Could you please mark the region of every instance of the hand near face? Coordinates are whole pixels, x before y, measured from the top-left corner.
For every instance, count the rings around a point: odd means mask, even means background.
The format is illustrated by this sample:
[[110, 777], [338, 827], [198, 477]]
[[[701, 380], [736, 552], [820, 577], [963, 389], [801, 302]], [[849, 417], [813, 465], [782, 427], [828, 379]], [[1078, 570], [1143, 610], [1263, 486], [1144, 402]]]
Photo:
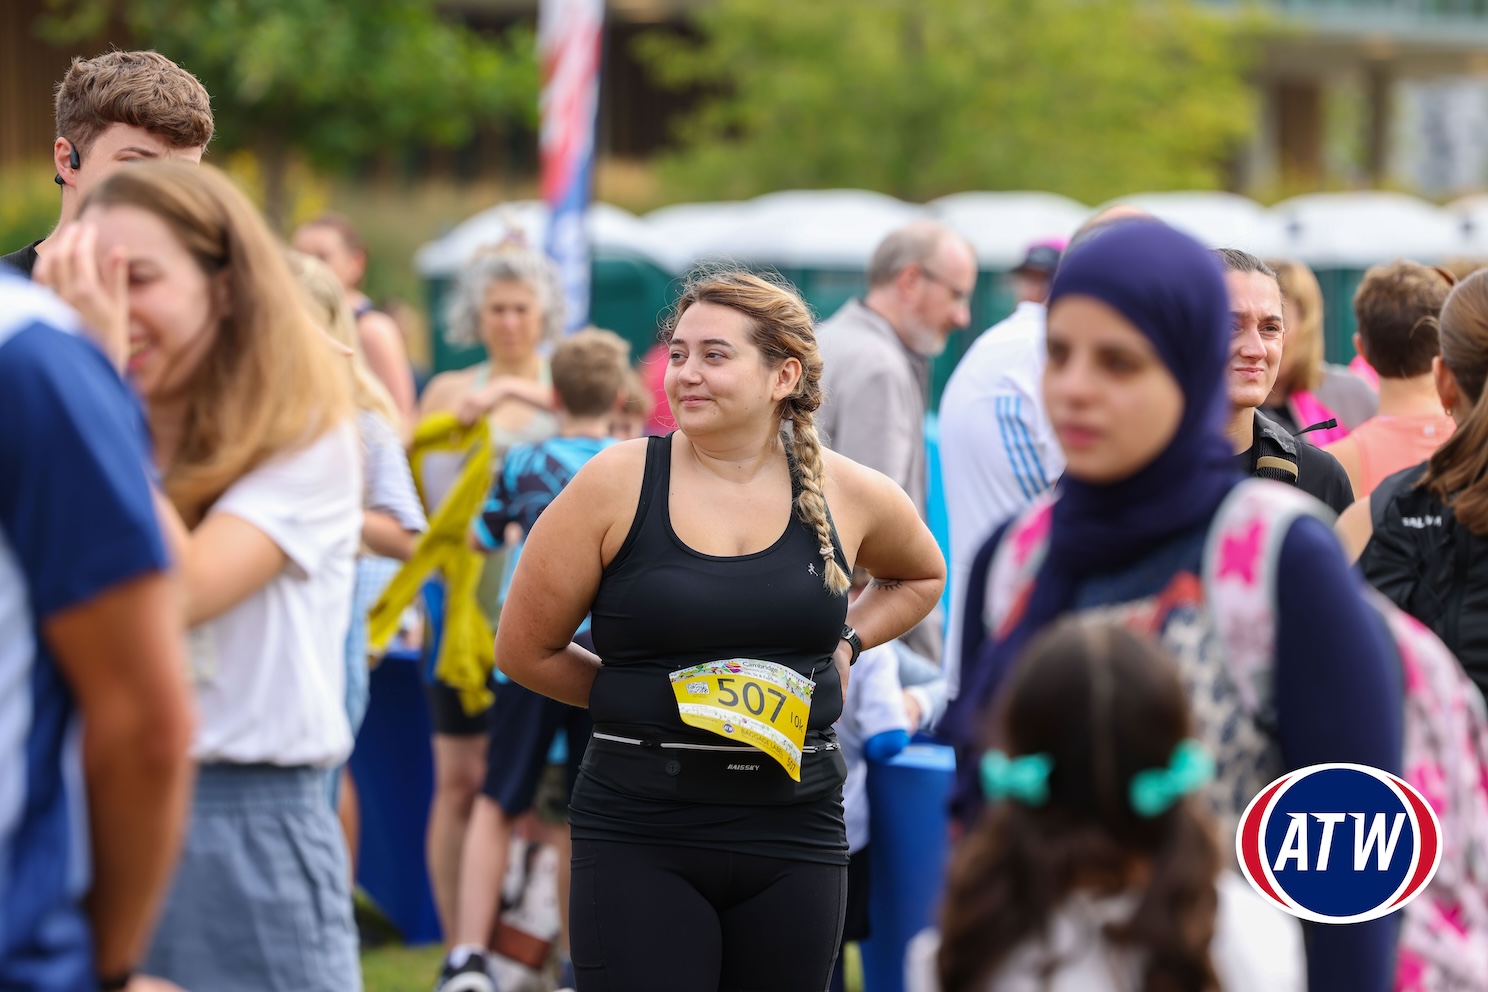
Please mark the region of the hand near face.
[[111, 248], [105, 255], [99, 257], [97, 229], [90, 223], [73, 223], [65, 227], [54, 237], [45, 254], [39, 259], [35, 274], [36, 281], [49, 287], [81, 315], [89, 336], [103, 351], [115, 368], [122, 371], [128, 355], [128, 330], [129, 322], [127, 257], [122, 247]]

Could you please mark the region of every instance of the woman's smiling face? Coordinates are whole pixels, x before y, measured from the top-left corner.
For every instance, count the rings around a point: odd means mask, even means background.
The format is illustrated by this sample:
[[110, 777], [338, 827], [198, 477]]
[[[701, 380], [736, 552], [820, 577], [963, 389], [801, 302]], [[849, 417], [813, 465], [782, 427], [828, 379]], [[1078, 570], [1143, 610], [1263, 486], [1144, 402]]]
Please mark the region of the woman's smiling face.
[[126, 204], [89, 208], [81, 219], [96, 226], [99, 267], [114, 248], [123, 249], [128, 275], [129, 354], [127, 372], [141, 395], [147, 400], [168, 395], [187, 383], [217, 339], [223, 294], [218, 279], [207, 274], [162, 218], [144, 209]]
[[669, 344], [669, 359], [664, 381], [666, 394], [679, 427], [688, 434], [742, 425], [761, 417], [776, 418], [780, 401], [789, 395], [799, 376], [799, 363], [789, 359], [778, 368], [768, 366], [758, 348], [753, 344], [749, 319], [734, 309], [701, 301], [689, 307], [679, 319]]

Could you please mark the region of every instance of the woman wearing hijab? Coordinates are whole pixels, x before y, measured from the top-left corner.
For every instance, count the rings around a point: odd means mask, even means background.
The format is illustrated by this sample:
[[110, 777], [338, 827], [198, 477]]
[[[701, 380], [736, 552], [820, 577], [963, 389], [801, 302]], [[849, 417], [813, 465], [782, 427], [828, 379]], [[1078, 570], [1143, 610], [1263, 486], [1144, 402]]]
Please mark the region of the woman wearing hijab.
[[[1242, 689], [1230, 677], [1201, 574], [1206, 541], [1220, 504], [1240, 482], [1222, 432], [1227, 410], [1223, 374], [1230, 330], [1226, 285], [1216, 263], [1194, 240], [1162, 225], [1142, 220], [1107, 227], [1068, 254], [1051, 287], [1043, 395], [1069, 465], [1047, 515], [1046, 551], [1020, 601], [985, 605], [1006, 618], [990, 636], [981, 626], [983, 608], [968, 609], [961, 694], [947, 717], [948, 732], [972, 754], [981, 744], [988, 709], [1014, 660], [1040, 631], [1067, 613], [1097, 615], [1151, 635], [1177, 658], [1194, 710], [1198, 737], [1216, 759], [1219, 773], [1206, 795], [1230, 836], [1246, 802], [1283, 771], [1324, 762], [1356, 762], [1399, 772], [1402, 732], [1399, 660], [1383, 622], [1365, 601], [1334, 537], [1323, 523], [1304, 515], [1293, 520], [1280, 542], [1274, 665]], [[1393, 979], [1395, 921], [1387, 919], [1346, 927], [1310, 926], [1308, 971], [1311, 989], [1389, 990]], [[1009, 528], [1004, 525], [977, 557], [983, 575]], [[1241, 694], [1253, 686], [1266, 705], [1252, 710]], [[963, 809], [973, 800], [974, 783], [968, 778], [959, 791]], [[1019, 541], [1030, 532], [1013, 523]]]

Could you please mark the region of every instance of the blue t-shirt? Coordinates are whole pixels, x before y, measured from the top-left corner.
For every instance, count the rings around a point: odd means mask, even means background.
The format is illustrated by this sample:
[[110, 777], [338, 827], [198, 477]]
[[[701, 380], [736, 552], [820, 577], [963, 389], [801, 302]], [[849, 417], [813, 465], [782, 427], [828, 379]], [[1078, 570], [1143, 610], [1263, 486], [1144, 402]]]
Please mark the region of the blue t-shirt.
[[502, 533], [508, 523], [516, 522], [526, 535], [530, 531], [538, 516], [591, 458], [616, 442], [614, 438], [566, 437], [558, 436], [533, 444], [519, 444], [510, 448], [481, 513], [474, 524], [477, 535], [487, 549], [496, 549], [503, 544]]
[[90, 885], [90, 849], [78, 720], [71, 691], [41, 635], [43, 624], [52, 616], [137, 576], [165, 569], [167, 558], [151, 500], [139, 406], [99, 350], [77, 333], [77, 317], [48, 292], [0, 266], [0, 989], [75, 992], [96, 988], [91, 935], [80, 901]]

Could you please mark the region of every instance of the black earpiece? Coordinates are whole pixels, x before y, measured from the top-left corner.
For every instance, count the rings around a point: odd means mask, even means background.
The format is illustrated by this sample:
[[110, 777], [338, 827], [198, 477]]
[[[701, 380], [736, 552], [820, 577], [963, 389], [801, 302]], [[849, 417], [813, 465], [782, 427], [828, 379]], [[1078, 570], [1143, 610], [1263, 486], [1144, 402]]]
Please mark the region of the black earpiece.
[[[69, 142], [70, 147], [69, 160], [70, 167], [75, 170], [80, 167], [80, 154], [75, 143]], [[62, 186], [66, 185], [60, 174], [54, 175], [54, 181], [58, 186]]]

